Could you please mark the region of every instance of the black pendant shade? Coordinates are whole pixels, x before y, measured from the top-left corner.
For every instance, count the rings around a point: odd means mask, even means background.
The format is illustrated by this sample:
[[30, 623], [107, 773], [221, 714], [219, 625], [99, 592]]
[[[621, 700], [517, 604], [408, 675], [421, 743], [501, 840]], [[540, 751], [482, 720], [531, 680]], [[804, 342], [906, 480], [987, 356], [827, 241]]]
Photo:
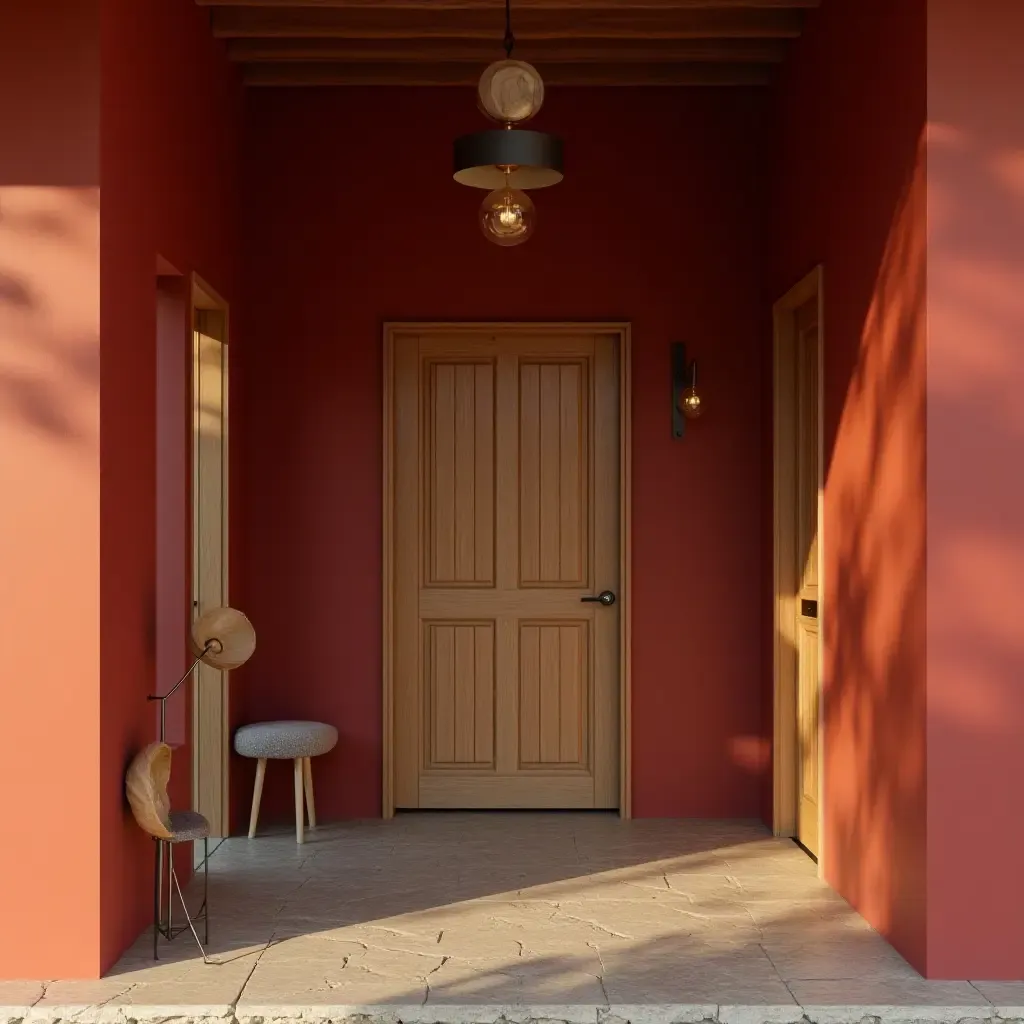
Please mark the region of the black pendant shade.
[[514, 189], [536, 189], [556, 184], [563, 179], [562, 140], [546, 133], [529, 130], [499, 129], [480, 132], [460, 137], [454, 142], [454, 179], [464, 185], [489, 190], [500, 189], [506, 185], [506, 168], [512, 168], [507, 180], [508, 185]]

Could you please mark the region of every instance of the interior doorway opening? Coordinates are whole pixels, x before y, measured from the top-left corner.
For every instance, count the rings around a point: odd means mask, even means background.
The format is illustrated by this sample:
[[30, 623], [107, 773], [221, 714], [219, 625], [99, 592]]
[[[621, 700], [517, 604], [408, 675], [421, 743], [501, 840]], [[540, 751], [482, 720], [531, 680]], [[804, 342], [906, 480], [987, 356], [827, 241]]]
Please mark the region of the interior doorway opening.
[[[192, 421], [192, 622], [208, 609], [229, 606], [228, 546], [229, 532], [228, 493], [228, 304], [198, 276], [193, 274], [191, 301], [192, 366], [191, 381]], [[192, 691], [192, 806], [210, 822], [212, 838], [223, 838], [229, 835], [230, 820], [229, 783], [230, 727], [228, 674], [200, 663]]]
[[807, 852], [821, 860], [822, 699], [821, 693], [822, 635], [820, 626], [823, 600], [822, 547], [823, 444], [822, 425], [823, 273], [819, 266], [777, 302], [774, 308], [774, 796], [773, 829], [776, 835], [794, 837]]

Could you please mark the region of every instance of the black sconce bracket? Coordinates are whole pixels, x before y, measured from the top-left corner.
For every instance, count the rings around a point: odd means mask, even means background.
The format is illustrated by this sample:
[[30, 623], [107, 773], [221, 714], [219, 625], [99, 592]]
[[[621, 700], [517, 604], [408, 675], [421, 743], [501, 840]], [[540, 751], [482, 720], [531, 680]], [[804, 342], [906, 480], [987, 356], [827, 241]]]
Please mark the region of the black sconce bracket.
[[694, 363], [687, 360], [685, 343], [673, 343], [671, 347], [672, 416], [672, 435], [674, 439], [681, 439], [685, 433], [686, 418], [681, 410], [681, 401], [684, 391], [693, 385], [694, 379]]

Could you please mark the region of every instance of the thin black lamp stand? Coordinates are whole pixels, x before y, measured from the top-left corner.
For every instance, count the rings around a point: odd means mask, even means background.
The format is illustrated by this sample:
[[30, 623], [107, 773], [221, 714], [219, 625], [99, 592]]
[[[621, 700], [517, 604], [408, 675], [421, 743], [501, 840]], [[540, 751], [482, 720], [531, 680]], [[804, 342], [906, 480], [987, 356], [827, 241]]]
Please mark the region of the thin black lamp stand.
[[[208, 890], [209, 886], [209, 865], [208, 824], [203, 839], [204, 890], [201, 907], [194, 917], [190, 915], [178, 879], [173, 860], [173, 848], [175, 841], [154, 836], [155, 850], [153, 950], [153, 960], [159, 959], [158, 945], [161, 934], [169, 941], [187, 929], [191, 931], [202, 955], [204, 963], [210, 963], [204, 944], [209, 942]], [[166, 743], [166, 702], [184, 684], [207, 655], [222, 647], [220, 642], [212, 637], [204, 644], [202, 652], [193, 662], [186, 672], [165, 695], [147, 695], [147, 702], [160, 702], [159, 713], [159, 743]], [[173, 920], [173, 896], [175, 889], [185, 916], [186, 924], [175, 926]], [[166, 920], [163, 911], [163, 886], [165, 855], [166, 847], [167, 889]], [[204, 928], [204, 940], [200, 941], [195, 924], [202, 921]]]
[[[128, 801], [138, 825], [156, 841], [154, 887], [153, 956], [157, 960], [160, 935], [170, 940], [185, 930], [190, 930], [202, 954], [204, 963], [214, 963], [208, 958], [204, 945], [209, 939], [209, 846], [210, 822], [197, 811], [171, 811], [167, 791], [171, 766], [171, 750], [166, 741], [166, 703], [192, 675], [200, 663], [222, 672], [231, 671], [247, 662], [255, 650], [255, 631], [244, 614], [232, 608], [222, 607], [207, 610], [192, 625], [189, 636], [189, 647], [195, 659], [185, 673], [167, 693], [147, 695], [147, 701], [159, 701], [159, 741], [148, 745], [138, 752], [129, 767], [125, 780]], [[175, 844], [193, 843], [203, 839], [204, 888], [202, 904], [196, 916], [190, 915], [174, 865], [173, 848]], [[175, 892], [184, 912], [185, 924], [176, 925], [173, 918], [173, 903]], [[204, 926], [204, 940], [200, 940], [195, 924], [201, 921]], [[166, 917], [163, 901], [166, 875]]]

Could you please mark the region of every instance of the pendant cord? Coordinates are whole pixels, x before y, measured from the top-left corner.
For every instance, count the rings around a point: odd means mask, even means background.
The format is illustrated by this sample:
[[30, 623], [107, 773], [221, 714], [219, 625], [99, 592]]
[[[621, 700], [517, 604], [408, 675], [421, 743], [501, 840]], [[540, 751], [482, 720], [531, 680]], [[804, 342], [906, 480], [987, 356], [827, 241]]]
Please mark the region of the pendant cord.
[[503, 43], [506, 53], [506, 57], [510, 59], [515, 43], [515, 38], [511, 26], [511, 0], [505, 0], [506, 20], [506, 28]]

